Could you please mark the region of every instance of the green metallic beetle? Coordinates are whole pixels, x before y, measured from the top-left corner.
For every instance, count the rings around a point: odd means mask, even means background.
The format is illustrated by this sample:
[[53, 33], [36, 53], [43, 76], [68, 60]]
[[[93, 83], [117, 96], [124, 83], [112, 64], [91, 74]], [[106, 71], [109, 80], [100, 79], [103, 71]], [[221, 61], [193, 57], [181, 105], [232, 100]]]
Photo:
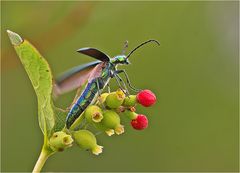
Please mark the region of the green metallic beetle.
[[[97, 97], [101, 92], [108, 84], [111, 78], [115, 78], [120, 88], [128, 95], [129, 93], [125, 83], [119, 75], [119, 73], [123, 73], [125, 75], [128, 86], [133, 90], [138, 91], [138, 89], [134, 88], [131, 84], [128, 77], [127, 73], [123, 70], [118, 70], [117, 67], [119, 65], [126, 65], [130, 64], [129, 59], [128, 59], [132, 53], [140, 47], [147, 43], [154, 42], [160, 45], [160, 43], [156, 40], [148, 40], [139, 45], [135, 48], [127, 55], [121, 54], [123, 55], [118, 55], [112, 58], [97, 49], [93, 48], [82, 48], [76, 51], [89, 56], [97, 59], [97, 61], [91, 62], [71, 69], [65, 73], [57, 80], [55, 85], [54, 90], [55, 95], [63, 94], [64, 93], [80, 87], [86, 83], [85, 88], [78, 95], [74, 101], [67, 116], [66, 121], [66, 125], [68, 129], [74, 122], [89, 105], [94, 103]], [[124, 47], [127, 48], [127, 42]]]

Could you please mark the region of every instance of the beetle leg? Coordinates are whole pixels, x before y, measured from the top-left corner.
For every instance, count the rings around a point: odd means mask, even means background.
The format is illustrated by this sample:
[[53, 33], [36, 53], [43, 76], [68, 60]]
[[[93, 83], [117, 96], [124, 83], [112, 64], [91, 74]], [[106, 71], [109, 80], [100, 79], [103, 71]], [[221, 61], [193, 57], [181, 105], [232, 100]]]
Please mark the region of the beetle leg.
[[111, 90], [109, 83], [107, 83], [108, 94], [109, 92], [110, 94]]
[[83, 129], [87, 129], [89, 125], [89, 123], [86, 123], [83, 127]]
[[70, 108], [68, 107], [64, 109], [60, 108], [55, 106], [55, 108], [61, 112], [67, 113], [68, 111], [69, 113]]
[[84, 118], [81, 124], [75, 128], [73, 129], [77, 131], [78, 130], [86, 128], [88, 125], [88, 121], [87, 123], [86, 118]]
[[[99, 82], [99, 78], [98, 77], [96, 81], [97, 87], [98, 97], [99, 99], [101, 95], [100, 91]], [[99, 101], [103, 109], [106, 109], [102, 101], [101, 100], [100, 98]]]
[[117, 73], [116, 76], [119, 80], [122, 84], [123, 83], [124, 88], [126, 91], [126, 95], [129, 96], [130, 94], [127, 88], [125, 83], [122, 79]]
[[115, 74], [114, 73], [114, 78], [115, 78], [119, 87], [123, 92], [123, 93], [127, 95], [126, 91], [122, 88], [121, 84], [120, 84], [118, 76]]
[[132, 86], [129, 78], [128, 75], [124, 69], [120, 70], [117, 70], [116, 72], [117, 74], [122, 73], [124, 74], [127, 82], [130, 88], [136, 92], [142, 91], [140, 90], [142, 89], [138, 89]]
[[93, 135], [97, 136], [103, 133], [101, 132], [103, 131], [98, 131], [100, 132], [97, 132]]

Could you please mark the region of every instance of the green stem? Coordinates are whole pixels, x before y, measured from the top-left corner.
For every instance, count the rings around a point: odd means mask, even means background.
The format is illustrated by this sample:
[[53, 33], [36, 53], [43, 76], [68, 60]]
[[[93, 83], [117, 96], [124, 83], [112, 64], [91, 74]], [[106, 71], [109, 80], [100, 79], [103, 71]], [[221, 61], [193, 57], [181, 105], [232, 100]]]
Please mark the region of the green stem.
[[44, 145], [42, 149], [39, 157], [36, 163], [32, 172], [35, 173], [40, 173], [41, 170], [49, 156], [53, 154], [54, 152], [49, 150], [45, 145]]

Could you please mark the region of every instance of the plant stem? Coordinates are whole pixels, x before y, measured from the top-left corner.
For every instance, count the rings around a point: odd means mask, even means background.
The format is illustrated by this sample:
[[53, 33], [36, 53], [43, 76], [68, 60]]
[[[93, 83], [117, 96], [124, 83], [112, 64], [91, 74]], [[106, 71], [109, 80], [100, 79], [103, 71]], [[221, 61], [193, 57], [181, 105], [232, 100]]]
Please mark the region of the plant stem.
[[39, 173], [44, 165], [49, 156], [53, 154], [53, 152], [48, 150], [44, 145], [41, 151], [40, 155], [36, 163], [32, 172], [35, 173]]

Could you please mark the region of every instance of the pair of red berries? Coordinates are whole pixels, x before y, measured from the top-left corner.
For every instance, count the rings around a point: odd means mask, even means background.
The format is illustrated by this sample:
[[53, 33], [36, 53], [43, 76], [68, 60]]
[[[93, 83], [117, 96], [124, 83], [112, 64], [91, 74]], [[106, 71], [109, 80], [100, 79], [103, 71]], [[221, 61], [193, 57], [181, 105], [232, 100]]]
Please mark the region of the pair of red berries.
[[[137, 102], [143, 106], [145, 107], [149, 107], [155, 104], [156, 102], [156, 97], [154, 93], [152, 91], [148, 90], [143, 90], [139, 92], [136, 97], [137, 98]], [[146, 128], [147, 128], [148, 124], [148, 120], [146, 116], [142, 114], [138, 114], [138, 115], [135, 120], [134, 118], [131, 122], [132, 127], [137, 130], [142, 130]]]

